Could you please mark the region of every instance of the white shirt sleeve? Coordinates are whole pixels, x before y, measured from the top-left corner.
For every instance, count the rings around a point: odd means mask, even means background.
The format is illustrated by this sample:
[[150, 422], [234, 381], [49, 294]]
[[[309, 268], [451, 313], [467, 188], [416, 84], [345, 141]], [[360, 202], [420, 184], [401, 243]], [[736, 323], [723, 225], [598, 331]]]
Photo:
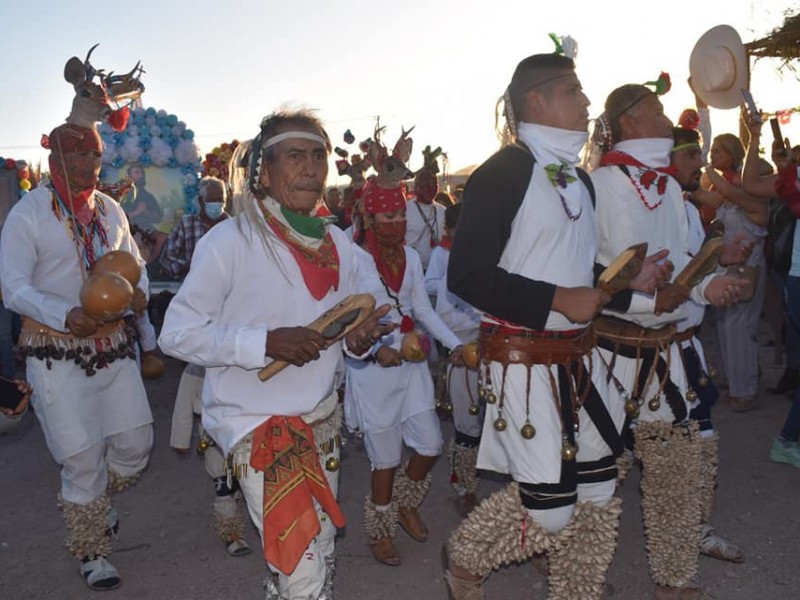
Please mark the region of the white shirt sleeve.
[[462, 344], [457, 336], [453, 333], [436, 313], [430, 303], [428, 295], [425, 289], [421, 263], [415, 251], [409, 251], [407, 255], [407, 269], [411, 269], [412, 284], [411, 299], [414, 318], [423, 324], [426, 329], [439, 341], [451, 350]]
[[159, 341], [159, 345], [165, 353], [185, 361], [208, 367], [235, 366], [245, 369], [259, 369], [265, 365], [266, 360], [267, 324], [260, 326], [239, 326], [220, 322], [220, 312], [231, 285], [232, 270], [230, 265], [204, 237], [199, 242], [193, 256], [192, 266], [178, 293], [172, 300], [166, 313]]

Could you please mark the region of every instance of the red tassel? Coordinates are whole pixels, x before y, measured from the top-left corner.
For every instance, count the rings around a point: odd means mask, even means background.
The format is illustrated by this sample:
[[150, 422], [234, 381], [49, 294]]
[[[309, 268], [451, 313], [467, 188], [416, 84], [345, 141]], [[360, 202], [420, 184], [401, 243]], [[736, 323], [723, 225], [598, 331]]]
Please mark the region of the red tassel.
[[109, 125], [116, 131], [119, 132], [125, 130], [129, 118], [130, 112], [128, 107], [124, 107], [124, 108], [114, 111], [109, 115], [108, 120]]
[[679, 118], [679, 126], [685, 129], [696, 130], [700, 124], [700, 118], [699, 114], [695, 109], [687, 108], [681, 114]]
[[51, 147], [50, 143], [49, 136], [43, 133], [40, 142], [41, 146], [46, 149], [50, 149]]
[[400, 333], [404, 334], [409, 332], [413, 330], [415, 326], [415, 323], [413, 319], [407, 315], [403, 315], [400, 326]]

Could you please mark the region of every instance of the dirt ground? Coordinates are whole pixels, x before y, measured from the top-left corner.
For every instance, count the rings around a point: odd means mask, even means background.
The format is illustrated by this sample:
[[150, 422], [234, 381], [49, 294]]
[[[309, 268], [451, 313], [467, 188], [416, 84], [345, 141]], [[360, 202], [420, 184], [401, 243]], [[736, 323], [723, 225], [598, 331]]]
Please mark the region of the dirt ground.
[[[155, 419], [155, 446], [149, 468], [137, 486], [114, 499], [121, 516], [121, 528], [112, 559], [122, 574], [123, 586], [103, 596], [117, 600], [238, 600], [263, 598], [264, 562], [258, 551], [242, 558], [230, 558], [215, 535], [212, 518], [213, 488], [196, 453], [181, 459], [168, 446], [173, 398], [183, 364], [169, 359], [165, 377], [146, 383]], [[716, 600], [790, 600], [800, 598], [800, 561], [798, 554], [800, 470], [770, 461], [767, 454], [791, 404], [784, 396], [770, 396], [763, 389], [774, 385], [782, 370], [768, 344], [771, 337], [764, 322], [761, 335], [762, 405], [758, 410], [743, 414], [732, 413], [723, 396], [713, 415], [720, 436], [721, 461], [713, 522], [719, 532], [740, 544], [747, 554], [744, 564], [731, 564], [704, 557], [700, 562], [700, 580]], [[0, 600], [96, 598], [77, 574], [77, 563], [63, 548], [64, 526], [55, 502], [58, 489], [58, 467], [50, 457], [36, 419], [31, 414], [17, 431], [0, 439]], [[370, 557], [361, 529], [363, 502], [369, 486], [369, 468], [361, 443], [351, 438], [344, 447], [339, 498], [349, 522], [338, 539], [337, 600], [423, 600], [446, 597], [439, 561], [440, 546], [460, 520], [453, 507], [445, 459], [437, 462], [432, 490], [421, 511], [432, 532], [428, 543], [419, 544], [400, 531], [397, 544], [405, 562], [399, 567], [381, 566]], [[635, 468], [618, 491], [624, 502], [618, 549], [608, 577], [615, 600], [651, 599], [652, 590], [644, 547], [638, 492], [639, 472]], [[485, 588], [488, 599], [545, 599], [546, 581], [529, 563], [505, 568], [491, 576]], [[486, 495], [504, 484], [502, 478], [484, 477], [480, 495]], [[716, 356], [712, 321], [703, 336], [712, 359]], [[446, 438], [453, 434], [450, 420], [442, 419]], [[255, 546], [257, 534], [251, 529], [247, 537]]]

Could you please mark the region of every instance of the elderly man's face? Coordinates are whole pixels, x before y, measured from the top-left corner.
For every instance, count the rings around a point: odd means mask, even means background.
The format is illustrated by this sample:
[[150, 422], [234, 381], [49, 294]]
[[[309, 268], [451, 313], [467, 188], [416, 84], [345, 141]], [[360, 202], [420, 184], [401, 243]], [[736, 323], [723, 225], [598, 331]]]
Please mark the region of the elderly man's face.
[[[289, 138], [273, 146], [273, 160], [264, 162], [261, 174], [261, 182], [275, 200], [290, 210], [307, 215], [311, 213], [322, 196], [328, 171], [328, 153], [324, 145], [314, 140]], [[319, 135], [319, 131], [310, 126], [289, 126], [294, 130], [306, 131]]]
[[672, 138], [673, 124], [664, 112], [663, 106], [656, 94], [649, 94], [624, 114], [620, 118], [623, 139], [668, 138]]

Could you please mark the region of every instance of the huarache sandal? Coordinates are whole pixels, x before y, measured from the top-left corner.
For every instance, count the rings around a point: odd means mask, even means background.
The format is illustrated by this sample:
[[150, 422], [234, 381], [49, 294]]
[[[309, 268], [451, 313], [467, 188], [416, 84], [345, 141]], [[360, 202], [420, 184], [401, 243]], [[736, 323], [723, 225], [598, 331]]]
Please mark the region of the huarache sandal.
[[97, 591], [102, 591], [114, 589], [121, 585], [121, 579], [118, 571], [103, 555], [93, 560], [84, 559], [80, 566], [79, 572], [83, 577], [86, 584], [90, 589]]

